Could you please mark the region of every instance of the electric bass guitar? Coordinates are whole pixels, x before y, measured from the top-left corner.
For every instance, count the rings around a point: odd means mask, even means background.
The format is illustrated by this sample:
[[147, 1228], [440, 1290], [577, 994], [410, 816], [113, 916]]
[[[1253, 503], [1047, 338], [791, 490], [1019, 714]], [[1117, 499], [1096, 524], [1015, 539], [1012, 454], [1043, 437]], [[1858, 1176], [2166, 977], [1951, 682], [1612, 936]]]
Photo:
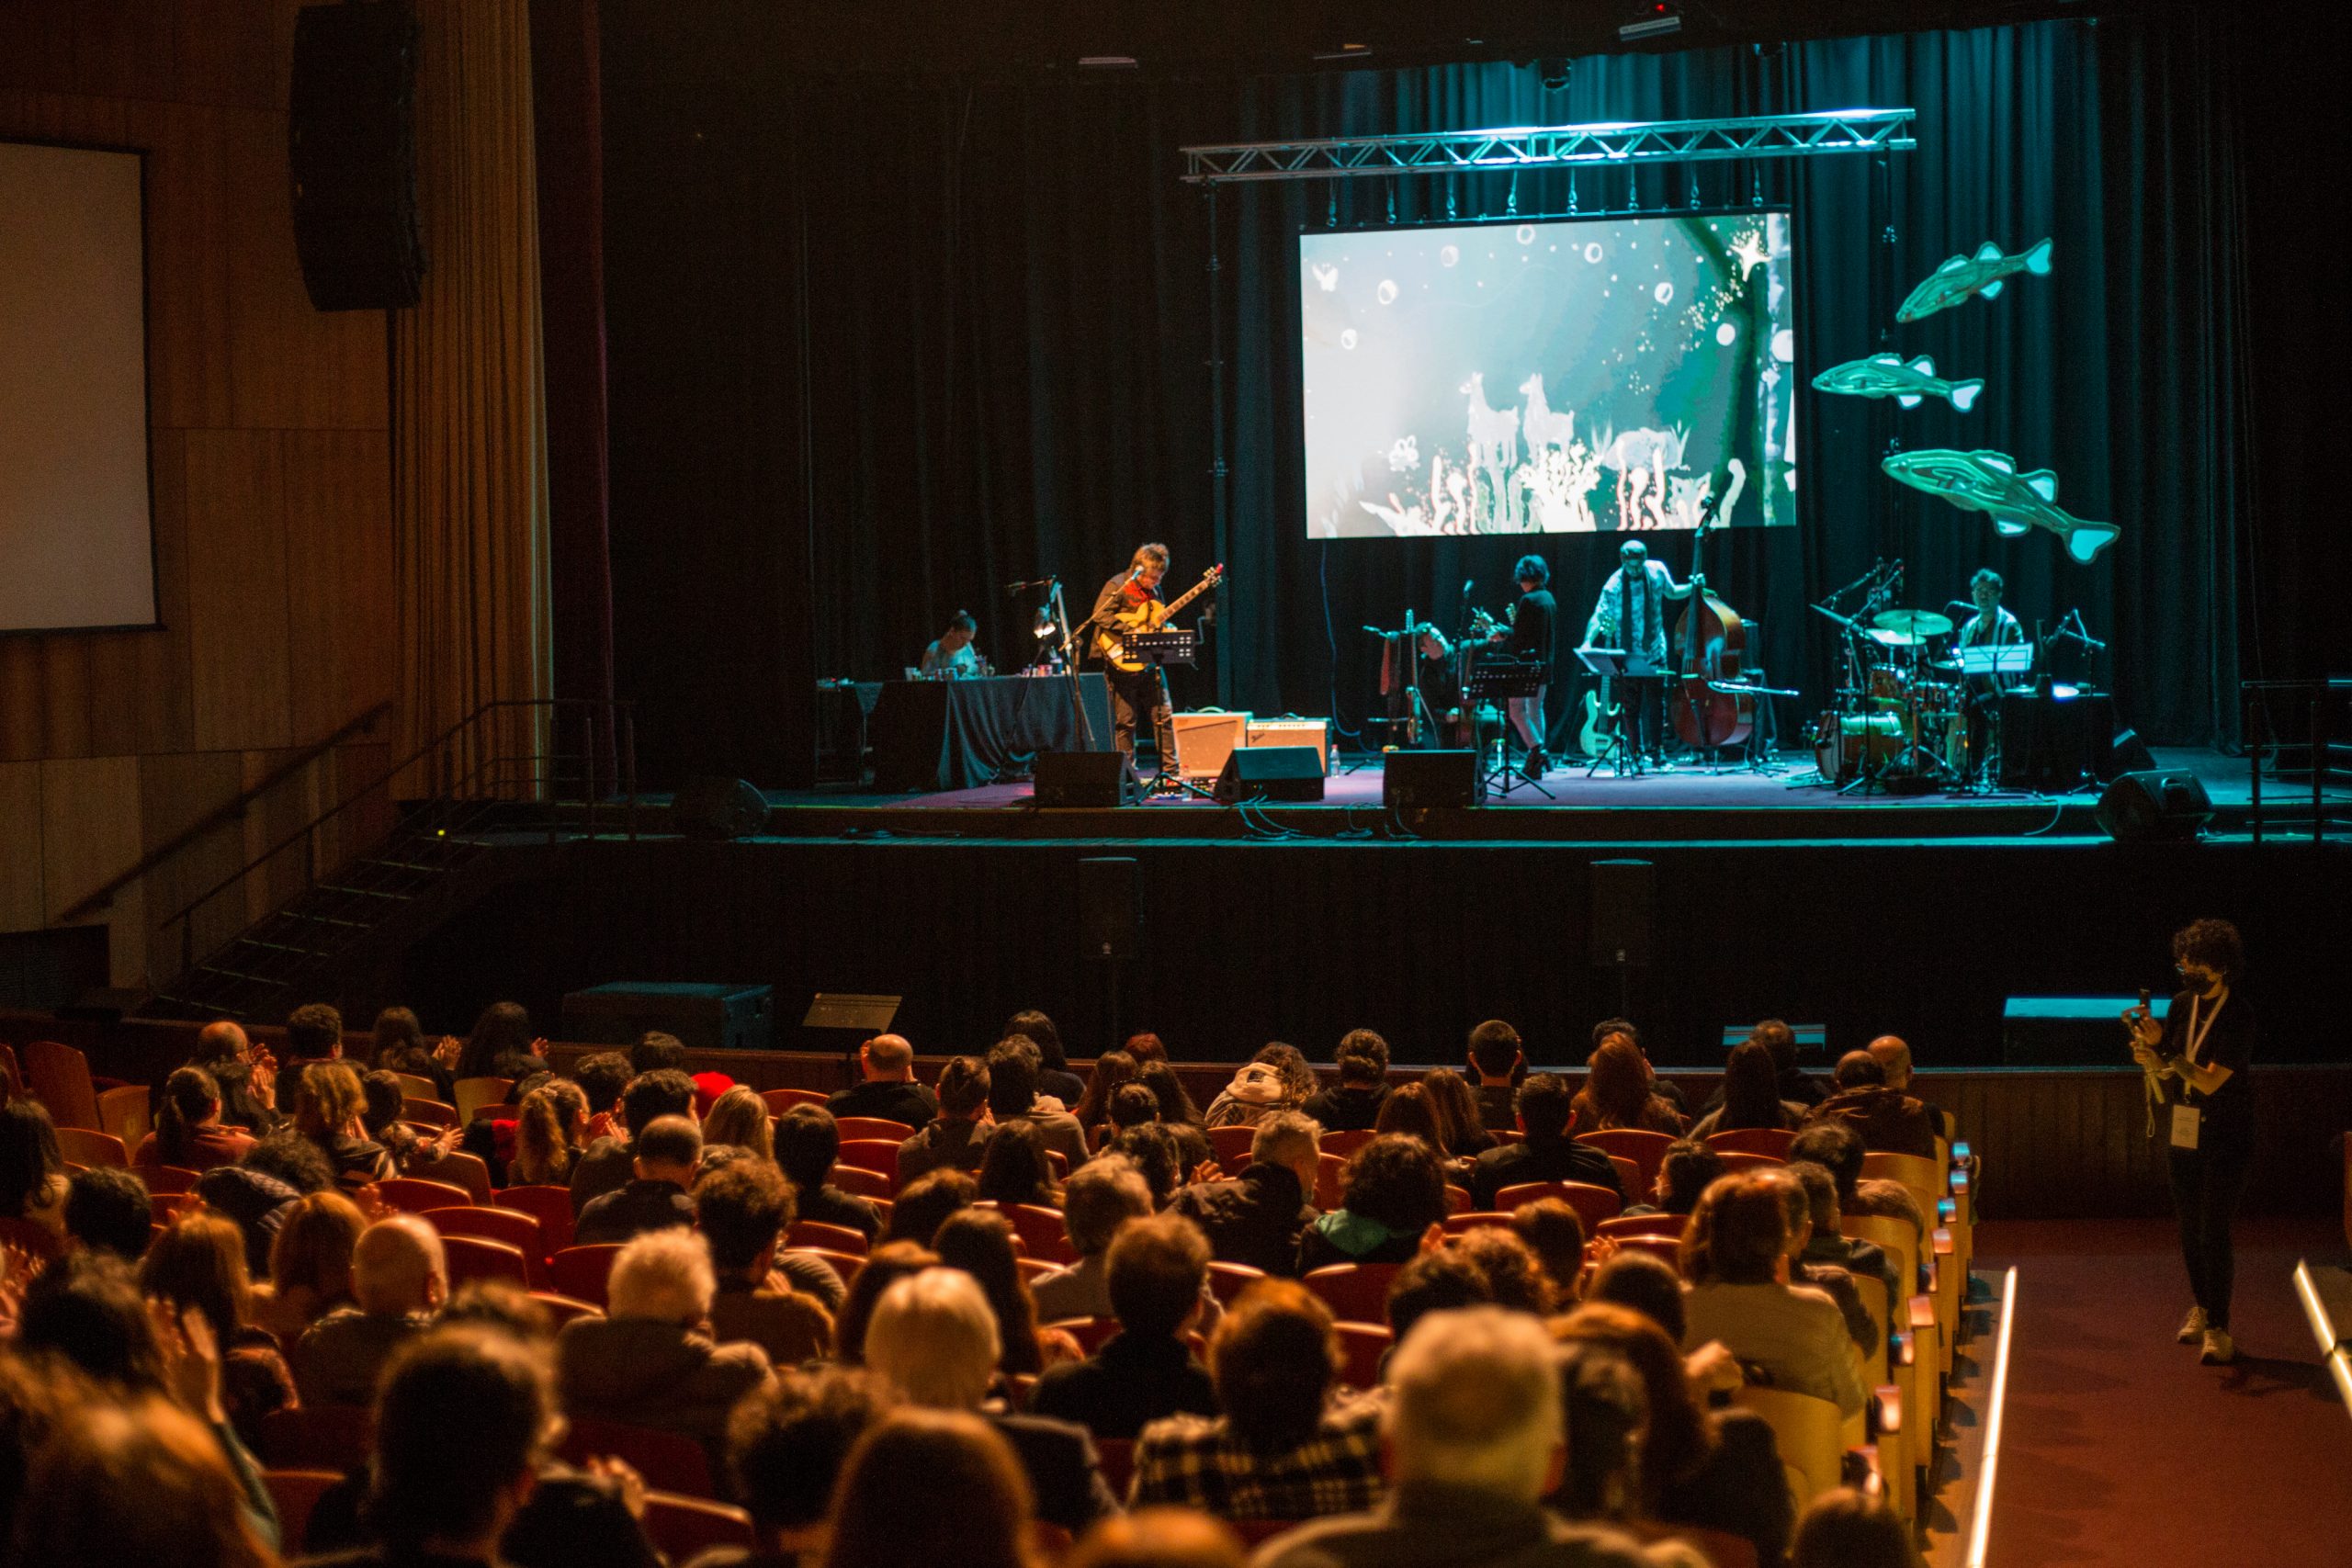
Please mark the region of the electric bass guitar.
[[1598, 682], [1598, 690], [1587, 693], [1583, 698], [1583, 716], [1577, 737], [1578, 749], [1587, 757], [1600, 757], [1609, 743], [1615, 728], [1619, 711], [1610, 680], [1602, 677]]
[[1197, 584], [1170, 603], [1148, 599], [1132, 609], [1117, 612], [1095, 633], [1095, 649], [1107, 664], [1125, 673], [1136, 673], [1147, 668], [1147, 660], [1132, 656], [1124, 639], [1134, 634], [1159, 630], [1176, 612], [1221, 581], [1226, 568], [1221, 564], [1212, 567]]

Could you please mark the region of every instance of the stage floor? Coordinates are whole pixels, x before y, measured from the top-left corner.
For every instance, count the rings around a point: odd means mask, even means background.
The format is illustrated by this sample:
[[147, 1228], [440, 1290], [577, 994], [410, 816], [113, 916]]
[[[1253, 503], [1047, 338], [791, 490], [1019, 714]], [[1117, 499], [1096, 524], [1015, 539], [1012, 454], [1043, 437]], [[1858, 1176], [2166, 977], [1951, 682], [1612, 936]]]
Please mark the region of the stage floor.
[[[1620, 778], [1605, 769], [1588, 777], [1584, 764], [1555, 768], [1543, 782], [1550, 796], [1522, 786], [1478, 809], [1417, 812], [1404, 821], [1384, 809], [1381, 758], [1345, 761], [1327, 780], [1322, 802], [1260, 806], [1244, 812], [1193, 795], [1157, 796], [1130, 807], [1039, 809], [1026, 780], [953, 792], [888, 795], [867, 792], [774, 792], [765, 836], [790, 838], [946, 831], [959, 837], [1133, 840], [1348, 836], [1594, 843], [1866, 840], [1973, 840], [2103, 839], [2095, 820], [2097, 785], [2055, 796], [2016, 791], [1898, 796], [1825, 787], [1810, 762], [1784, 759], [1772, 772], [1689, 768]], [[2160, 767], [2193, 771], [2217, 807], [2213, 832], [2227, 835], [2242, 830], [2250, 795], [2245, 762], [2208, 750], [2165, 749], [2154, 753]]]

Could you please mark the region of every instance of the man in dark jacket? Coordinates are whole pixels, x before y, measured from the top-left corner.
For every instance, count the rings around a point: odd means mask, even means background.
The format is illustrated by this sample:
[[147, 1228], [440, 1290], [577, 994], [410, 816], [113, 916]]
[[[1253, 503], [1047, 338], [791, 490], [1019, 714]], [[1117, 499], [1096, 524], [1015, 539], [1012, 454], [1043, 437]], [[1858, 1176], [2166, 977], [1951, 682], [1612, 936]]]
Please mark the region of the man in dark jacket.
[[1884, 1068], [1870, 1051], [1862, 1050], [1847, 1053], [1836, 1066], [1837, 1091], [1812, 1111], [1807, 1122], [1839, 1121], [1852, 1128], [1861, 1139], [1866, 1151], [1911, 1155], [1929, 1158], [1935, 1157], [1935, 1123], [1927, 1107], [1919, 1100], [1886, 1086]]
[[899, 1122], [918, 1131], [937, 1114], [937, 1101], [930, 1090], [914, 1080], [912, 1044], [901, 1036], [885, 1033], [875, 1037], [860, 1046], [858, 1059], [863, 1080], [856, 1086], [835, 1092], [828, 1100], [826, 1107], [836, 1118], [849, 1116], [878, 1118]]
[[1034, 1414], [1082, 1425], [1098, 1438], [1132, 1439], [1148, 1422], [1182, 1412], [1212, 1416], [1219, 1412], [1210, 1374], [1195, 1361], [1182, 1335], [1199, 1312], [1210, 1258], [1208, 1244], [1196, 1225], [1174, 1213], [1134, 1220], [1123, 1227], [1108, 1251], [1109, 1301], [1121, 1330], [1084, 1362], [1060, 1365], [1045, 1372], [1030, 1402]]
[[881, 1214], [870, 1201], [843, 1191], [828, 1179], [840, 1152], [839, 1130], [832, 1114], [823, 1107], [803, 1104], [791, 1107], [775, 1122], [773, 1140], [775, 1161], [795, 1190], [797, 1218], [839, 1225], [863, 1232], [869, 1245], [879, 1241], [883, 1228]]
[[702, 1152], [700, 1131], [686, 1116], [667, 1116], [656, 1119], [639, 1134], [634, 1142], [633, 1179], [623, 1187], [593, 1201], [581, 1210], [574, 1230], [574, 1245], [583, 1246], [624, 1243], [647, 1231], [694, 1225], [696, 1211], [688, 1191], [695, 1177]]
[[1337, 1087], [1308, 1097], [1302, 1108], [1325, 1132], [1368, 1131], [1374, 1128], [1380, 1109], [1388, 1092], [1389, 1049], [1384, 1038], [1369, 1029], [1351, 1030], [1340, 1043], [1336, 1057], [1339, 1081]]
[[1527, 1141], [1518, 1144], [1504, 1144], [1479, 1156], [1472, 1167], [1471, 1188], [1475, 1203], [1479, 1210], [1492, 1210], [1502, 1189], [1529, 1182], [1576, 1181], [1600, 1186], [1624, 1196], [1614, 1167], [1603, 1151], [1566, 1136], [1574, 1098], [1565, 1080], [1547, 1073], [1530, 1076], [1520, 1088], [1516, 1102], [1516, 1120]]
[[985, 1120], [991, 1083], [989, 1065], [973, 1056], [958, 1056], [946, 1063], [937, 1085], [938, 1116], [899, 1145], [898, 1181], [901, 1190], [933, 1169], [947, 1167], [969, 1172], [978, 1170], [993, 1124]]
[[1309, 1201], [1318, 1164], [1318, 1125], [1301, 1112], [1279, 1111], [1261, 1118], [1255, 1129], [1249, 1164], [1237, 1177], [1191, 1185], [1176, 1193], [1170, 1209], [1200, 1226], [1216, 1260], [1250, 1266], [1275, 1275], [1295, 1274], [1300, 1237], [1319, 1215]]
[[1475, 1077], [1475, 1093], [1484, 1127], [1489, 1132], [1511, 1126], [1515, 1113], [1514, 1075], [1524, 1064], [1523, 1046], [1517, 1030], [1504, 1020], [1484, 1021], [1469, 1033], [1465, 1059]]
[[632, 1078], [621, 1096], [621, 1119], [628, 1136], [597, 1138], [582, 1152], [571, 1175], [570, 1187], [574, 1214], [583, 1212], [591, 1201], [626, 1186], [633, 1175], [633, 1141], [657, 1118], [689, 1116], [695, 1100], [694, 1080], [676, 1069], [656, 1069]]

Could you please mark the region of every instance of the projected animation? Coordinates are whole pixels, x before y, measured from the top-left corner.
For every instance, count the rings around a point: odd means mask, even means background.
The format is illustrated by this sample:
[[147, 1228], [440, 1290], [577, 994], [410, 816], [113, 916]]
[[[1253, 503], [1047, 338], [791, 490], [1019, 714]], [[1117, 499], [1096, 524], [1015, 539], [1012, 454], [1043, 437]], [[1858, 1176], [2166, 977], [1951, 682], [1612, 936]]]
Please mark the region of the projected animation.
[[1328, 538], [1690, 529], [1719, 492], [1721, 520], [1738, 525], [1794, 524], [1794, 377], [1788, 217], [1781, 212], [1622, 219], [1302, 235], [1300, 246], [1305, 472], [1308, 536]]
[[2058, 489], [2057, 476], [2045, 468], [2019, 474], [2013, 457], [1996, 451], [1928, 449], [1891, 455], [1882, 461], [1883, 471], [1901, 482], [1946, 500], [1958, 508], [1986, 513], [1999, 535], [2017, 537], [2038, 526], [2060, 537], [2073, 559], [2087, 564], [2121, 531], [2112, 524], [2079, 519], [2055, 504]]

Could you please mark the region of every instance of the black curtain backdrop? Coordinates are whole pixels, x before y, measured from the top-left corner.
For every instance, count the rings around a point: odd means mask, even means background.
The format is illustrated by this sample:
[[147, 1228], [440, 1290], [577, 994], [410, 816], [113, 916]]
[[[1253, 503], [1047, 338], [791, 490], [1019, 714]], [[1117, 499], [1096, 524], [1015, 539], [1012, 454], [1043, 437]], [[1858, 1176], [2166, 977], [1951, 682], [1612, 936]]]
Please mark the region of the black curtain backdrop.
[[[715, 769], [776, 784], [809, 778], [812, 679], [895, 673], [962, 607], [1001, 666], [1025, 659], [1033, 600], [1005, 596], [1006, 581], [1060, 572], [1079, 604], [1148, 537], [1173, 547], [1176, 588], [1224, 556], [1212, 664], [1176, 676], [1178, 701], [1362, 719], [1374, 700], [1368, 623], [1396, 625], [1408, 606], [1453, 624], [1465, 578], [1498, 611], [1524, 539], [1308, 542], [1299, 488], [1295, 235], [1331, 223], [1455, 221], [1659, 208], [1785, 206], [1795, 213], [1799, 375], [1888, 346], [1988, 382], [1973, 413], [1803, 393], [1799, 405], [1801, 526], [1719, 534], [1706, 547], [1715, 591], [1760, 626], [1754, 648], [1776, 682], [1805, 692], [1783, 709], [1784, 739], [1826, 701], [1835, 644], [1807, 604], [1886, 557], [1908, 563], [1906, 602], [1935, 608], [1991, 564], [2029, 630], [2075, 608], [2109, 649], [2094, 673], [2157, 742], [2229, 743], [2239, 673], [2312, 671], [2330, 650], [2313, 585], [2342, 550], [2301, 525], [2313, 483], [2300, 468], [2263, 487], [2267, 580], [2250, 573], [2254, 405], [2289, 407], [2274, 442], [2309, 436], [2313, 416], [2248, 357], [2250, 334], [2279, 370], [2314, 366], [2312, 341], [2260, 287], [2318, 246], [2281, 216], [2291, 182], [2243, 180], [2245, 121], [2281, 152], [2290, 130], [2236, 105], [2276, 89], [2282, 46], [2254, 65], [2197, 12], [1737, 51], [1579, 60], [1564, 91], [1506, 63], [1228, 81], [800, 77], [786, 6], [605, 0], [604, 49], [616, 660], [622, 694], [638, 697], [649, 781]], [[1912, 106], [1919, 146], [1888, 156], [1510, 178], [1500, 175], [1227, 187], [1211, 203], [1178, 179], [1185, 142], [1795, 110]], [[1893, 444], [1995, 447], [2061, 476], [2060, 504], [2125, 531], [2095, 565], [2075, 565], [2048, 534], [2001, 540], [1985, 520], [1894, 485], [1876, 465]], [[1942, 259], [1992, 239], [2010, 252], [2051, 237], [2056, 271], [1901, 329], [1894, 308]], [[1613, 539], [1541, 536], [1571, 633], [1612, 563]], [[1223, 340], [1229, 523], [1213, 525], [1210, 310]], [[1667, 536], [1660, 555], [1687, 572], [1688, 536]]]

